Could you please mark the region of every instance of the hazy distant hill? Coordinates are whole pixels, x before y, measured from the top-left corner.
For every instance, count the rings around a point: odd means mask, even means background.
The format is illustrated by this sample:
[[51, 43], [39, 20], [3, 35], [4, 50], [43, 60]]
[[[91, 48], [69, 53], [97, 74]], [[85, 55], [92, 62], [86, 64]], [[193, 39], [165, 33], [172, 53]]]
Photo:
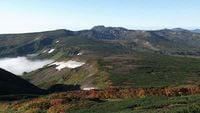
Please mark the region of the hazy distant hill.
[[192, 30], [192, 32], [199, 33], [200, 33], [200, 29], [194, 29], [196, 30]]

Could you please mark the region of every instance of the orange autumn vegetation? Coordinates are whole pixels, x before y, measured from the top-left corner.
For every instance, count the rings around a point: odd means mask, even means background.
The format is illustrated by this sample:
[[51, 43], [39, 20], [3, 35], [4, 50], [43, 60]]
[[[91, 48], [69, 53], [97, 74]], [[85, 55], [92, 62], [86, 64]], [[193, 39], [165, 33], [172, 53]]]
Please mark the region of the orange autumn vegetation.
[[76, 91], [61, 93], [61, 95], [76, 97], [87, 98], [100, 98], [104, 99], [125, 98], [132, 98], [144, 96], [172, 96], [187, 95], [191, 95], [195, 94], [200, 93], [200, 86], [194, 85], [184, 85], [186, 86], [168, 87], [150, 88], [108, 88], [103, 90], [99, 90], [81, 91]]
[[69, 100], [64, 98], [63, 99], [55, 98], [44, 98], [40, 97], [42, 98], [31, 99], [33, 100], [23, 102], [19, 101], [20, 102], [14, 102], [9, 106], [14, 110], [12, 111], [16, 111], [16, 113], [21, 112], [25, 110], [26, 112], [24, 113], [36, 113], [41, 112], [41, 110], [47, 111], [47, 113], [60, 113], [64, 112], [63, 113], [73, 105], [69, 105], [67, 104], [71, 102], [67, 101]]
[[187, 85], [185, 86], [170, 87], [150, 88], [109, 88], [102, 90], [79, 91], [75, 91], [60, 93], [56, 93], [45, 96], [42, 96], [37, 98], [20, 101], [12, 102], [8, 104], [4, 104], [0, 105], [0, 109], [4, 109], [5, 111], [9, 111], [17, 113], [38, 113], [44, 111], [47, 113], [65, 113], [70, 109], [74, 107], [78, 108], [84, 105], [89, 104], [94, 102], [89, 98], [109, 99], [126, 98], [133, 98], [149, 96], [170, 96], [191, 95], [199, 93], [200, 93], [200, 86], [194, 85]]

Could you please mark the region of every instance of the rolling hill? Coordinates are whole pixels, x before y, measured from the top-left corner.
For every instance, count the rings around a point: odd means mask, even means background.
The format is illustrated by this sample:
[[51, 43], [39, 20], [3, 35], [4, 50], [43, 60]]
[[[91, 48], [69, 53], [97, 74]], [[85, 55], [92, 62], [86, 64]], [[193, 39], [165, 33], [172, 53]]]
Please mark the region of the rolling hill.
[[196, 30], [192, 30], [192, 32], [199, 33], [200, 33], [200, 29], [194, 29]]

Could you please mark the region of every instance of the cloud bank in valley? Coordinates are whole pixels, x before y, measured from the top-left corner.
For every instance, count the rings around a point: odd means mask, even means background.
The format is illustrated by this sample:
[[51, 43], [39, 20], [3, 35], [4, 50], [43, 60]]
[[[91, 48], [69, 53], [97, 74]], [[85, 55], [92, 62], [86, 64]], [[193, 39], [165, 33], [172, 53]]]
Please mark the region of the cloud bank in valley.
[[0, 59], [0, 68], [4, 69], [17, 75], [21, 75], [25, 72], [30, 72], [37, 69], [41, 68], [45, 65], [49, 64], [50, 63], [54, 61], [50, 60], [30, 60], [25, 57], [18, 57], [14, 58], [4, 58]]

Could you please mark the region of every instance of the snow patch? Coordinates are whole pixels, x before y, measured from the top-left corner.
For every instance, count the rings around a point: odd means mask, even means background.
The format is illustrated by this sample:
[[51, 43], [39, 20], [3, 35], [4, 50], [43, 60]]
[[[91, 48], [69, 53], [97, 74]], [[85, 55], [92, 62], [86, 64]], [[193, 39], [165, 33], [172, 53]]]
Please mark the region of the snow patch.
[[62, 69], [67, 67], [68, 68], [72, 69], [77, 68], [85, 64], [84, 62], [80, 62], [71, 60], [68, 61], [56, 62], [55, 62], [49, 65], [49, 66], [56, 65], [57, 66], [56, 69], [60, 71]]
[[46, 53], [48, 51], [46, 50], [45, 50], [41, 53]]
[[55, 49], [52, 49], [48, 51], [49, 54], [55, 51]]
[[83, 90], [90, 91], [88, 90], [98, 89], [94, 87], [86, 87], [81, 90]]
[[78, 56], [83, 55], [83, 53], [79, 53], [77, 54]]

